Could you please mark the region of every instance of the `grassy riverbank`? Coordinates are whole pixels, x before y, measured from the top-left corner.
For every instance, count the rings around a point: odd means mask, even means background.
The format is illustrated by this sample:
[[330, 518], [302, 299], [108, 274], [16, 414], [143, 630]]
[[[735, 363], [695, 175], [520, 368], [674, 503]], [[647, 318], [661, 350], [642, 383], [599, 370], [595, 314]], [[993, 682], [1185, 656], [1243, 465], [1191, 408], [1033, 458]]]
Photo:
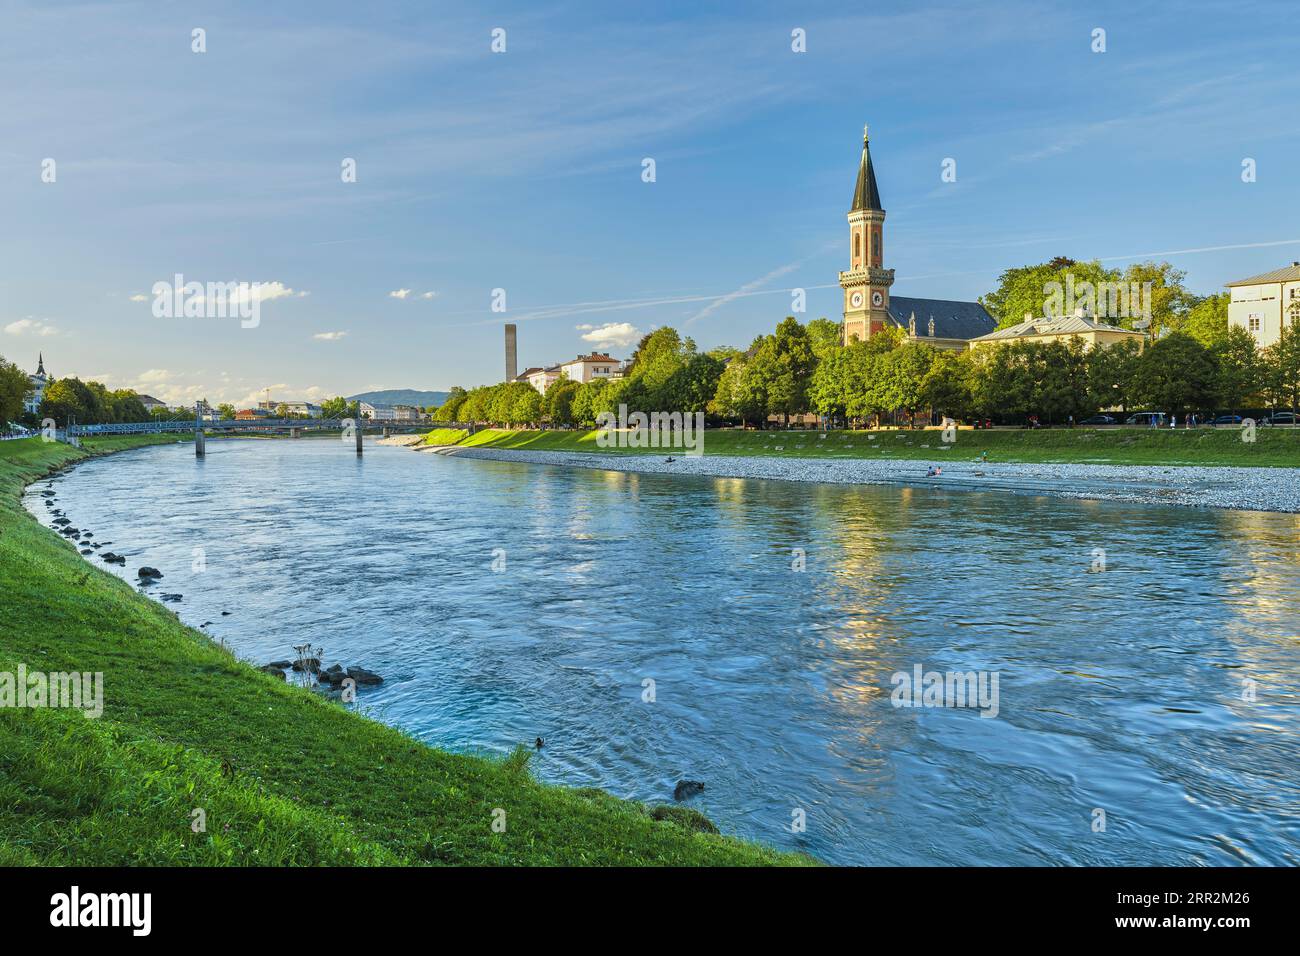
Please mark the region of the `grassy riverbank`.
[[[705, 432], [703, 446], [706, 455], [933, 460], [971, 460], [986, 452], [993, 462], [1137, 465], [1187, 465], [1300, 467], [1300, 429], [1259, 427], [1253, 443], [1244, 442], [1238, 428], [1184, 430], [1134, 429], [959, 430], [954, 447], [944, 451], [939, 431], [832, 431], [824, 439], [819, 432], [712, 430]], [[666, 454], [662, 449], [602, 449], [597, 444], [595, 431], [543, 431], [486, 429], [473, 434], [457, 429], [438, 429], [429, 433], [427, 444], [612, 454]]]
[[[69, 710], [0, 708], [0, 865], [672, 864], [797, 864], [807, 860], [691, 828], [690, 813], [675, 806], [651, 815], [649, 808], [601, 793], [540, 785], [528, 774], [525, 750], [502, 762], [438, 751], [243, 664], [125, 582], [86, 563], [71, 545], [27, 516], [18, 497], [24, 484], [85, 455], [64, 445], [29, 440], [0, 443], [0, 671], [104, 672], [104, 714], [96, 721]], [[172, 435], [86, 441], [87, 452], [102, 453], [176, 439]], [[492, 832], [493, 813], [505, 810], [506, 832]], [[206, 814], [206, 832], [191, 831], [196, 808]]]

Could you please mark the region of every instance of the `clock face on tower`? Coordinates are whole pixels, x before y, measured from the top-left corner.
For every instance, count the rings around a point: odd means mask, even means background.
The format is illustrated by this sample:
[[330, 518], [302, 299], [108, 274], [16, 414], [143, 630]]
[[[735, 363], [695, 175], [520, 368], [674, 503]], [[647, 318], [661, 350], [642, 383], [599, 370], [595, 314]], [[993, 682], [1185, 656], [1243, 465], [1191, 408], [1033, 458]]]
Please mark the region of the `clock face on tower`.
[[883, 303], [883, 294], [879, 291], [874, 291], [872, 294], [872, 305], [875, 307], [880, 307]]
[[851, 305], [853, 308], [857, 308], [861, 307], [863, 300], [863, 294], [859, 291], [854, 291], [851, 296]]

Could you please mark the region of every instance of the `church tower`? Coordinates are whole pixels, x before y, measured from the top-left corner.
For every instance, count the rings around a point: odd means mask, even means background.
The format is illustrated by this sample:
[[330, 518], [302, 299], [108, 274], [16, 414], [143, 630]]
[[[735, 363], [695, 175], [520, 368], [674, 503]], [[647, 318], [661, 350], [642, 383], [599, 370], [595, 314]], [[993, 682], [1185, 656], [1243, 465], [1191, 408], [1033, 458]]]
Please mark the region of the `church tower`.
[[844, 296], [843, 340], [846, 345], [855, 340], [865, 340], [883, 328], [889, 321], [889, 289], [894, 280], [894, 270], [883, 268], [883, 226], [886, 213], [882, 209], [868, 145], [868, 128], [864, 126], [864, 139], [852, 206], [847, 217], [850, 229], [850, 270], [838, 273]]

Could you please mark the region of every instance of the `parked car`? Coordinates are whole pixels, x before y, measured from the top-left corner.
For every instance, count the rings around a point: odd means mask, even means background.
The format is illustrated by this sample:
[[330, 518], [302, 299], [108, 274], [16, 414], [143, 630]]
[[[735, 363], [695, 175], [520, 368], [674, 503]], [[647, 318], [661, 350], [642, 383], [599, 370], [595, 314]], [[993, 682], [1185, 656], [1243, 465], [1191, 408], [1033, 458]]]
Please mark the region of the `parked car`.
[[1140, 412], [1132, 415], [1127, 419], [1125, 424], [1130, 426], [1153, 427], [1164, 427], [1167, 423], [1167, 416], [1162, 412]]
[[1285, 411], [1275, 413], [1267, 419], [1265, 419], [1265, 423], [1275, 425], [1295, 425], [1300, 423], [1300, 417], [1295, 412]]
[[1217, 417], [1213, 420], [1212, 424], [1216, 426], [1229, 425], [1240, 425], [1243, 421], [1243, 417], [1239, 415], [1222, 415]]
[[1090, 426], [1113, 425], [1118, 424], [1118, 420], [1110, 415], [1098, 414], [1083, 420], [1079, 424], [1085, 426]]

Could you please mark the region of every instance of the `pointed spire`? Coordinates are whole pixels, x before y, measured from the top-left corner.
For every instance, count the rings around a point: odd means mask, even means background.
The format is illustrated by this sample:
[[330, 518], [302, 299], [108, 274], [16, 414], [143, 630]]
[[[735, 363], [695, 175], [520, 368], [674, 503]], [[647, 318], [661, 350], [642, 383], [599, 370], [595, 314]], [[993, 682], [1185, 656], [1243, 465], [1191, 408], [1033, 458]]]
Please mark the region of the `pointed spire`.
[[43, 353], [38, 353], [38, 368], [36, 374], [41, 375], [45, 374], [43, 363]]
[[882, 210], [878, 189], [871, 160], [868, 143], [868, 128], [864, 125], [864, 135], [862, 151], [851, 211], [868, 210]]

